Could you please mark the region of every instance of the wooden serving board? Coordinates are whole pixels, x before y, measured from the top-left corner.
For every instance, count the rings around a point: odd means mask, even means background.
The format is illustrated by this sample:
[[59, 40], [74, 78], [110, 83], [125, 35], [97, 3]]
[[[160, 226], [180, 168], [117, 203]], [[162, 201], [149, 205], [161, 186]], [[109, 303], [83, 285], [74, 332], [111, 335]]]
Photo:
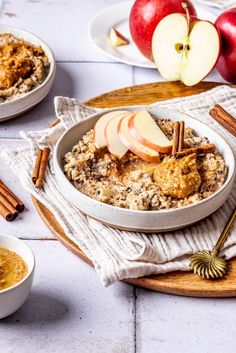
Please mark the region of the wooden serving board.
[[[190, 272], [183, 272], [179, 271], [161, 275], [125, 280], [127, 283], [160, 292], [186, 296], [199, 297], [231, 297], [236, 296], [236, 258], [230, 261], [230, 269], [226, 278], [221, 280], [213, 281], [204, 280]], [[109, 108], [128, 105], [150, 104], [155, 102], [173, 98], [182, 97], [200, 93], [215, 87], [220, 84], [212, 82], [203, 82], [194, 87], [186, 87], [179, 83], [161, 82], [163, 83], [154, 83], [141, 85], [125, 88], [107, 93], [89, 100], [84, 103], [92, 107]], [[54, 235], [69, 249], [90, 265], [93, 265], [89, 258], [81, 251], [79, 247], [68, 238], [50, 211], [33, 197], [33, 202], [40, 216]]]

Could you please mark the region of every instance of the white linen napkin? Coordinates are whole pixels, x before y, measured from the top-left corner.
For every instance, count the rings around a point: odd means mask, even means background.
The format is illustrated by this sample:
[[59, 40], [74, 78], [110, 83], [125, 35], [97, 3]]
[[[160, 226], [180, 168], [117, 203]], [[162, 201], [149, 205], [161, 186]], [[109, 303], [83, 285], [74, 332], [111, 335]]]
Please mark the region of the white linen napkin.
[[[35, 189], [31, 180], [31, 176], [37, 148], [46, 145], [53, 149], [57, 140], [66, 129], [81, 120], [87, 117], [96, 110], [83, 105], [75, 99], [56, 97], [55, 102], [56, 115], [62, 120], [59, 124], [53, 128], [40, 131], [20, 132], [27, 142], [26, 148], [2, 152], [1, 156], [8, 164], [19, 178], [24, 188], [36, 198], [52, 212], [69, 238], [79, 246], [92, 261], [103, 284], [107, 286], [118, 280], [129, 278], [135, 278], [177, 270], [189, 271], [188, 263], [190, 255], [200, 249], [210, 249], [216, 241], [236, 203], [235, 199], [236, 191], [236, 182], [231, 195], [223, 207], [206, 219], [195, 225], [182, 230], [161, 234], [146, 234], [122, 231], [110, 228], [84, 215], [64, 198], [56, 182], [53, 170], [52, 159], [46, 173], [46, 180], [44, 184], [44, 191]], [[199, 120], [204, 122], [216, 130], [226, 139], [236, 153], [236, 139], [208, 115], [209, 108], [216, 103], [222, 104], [227, 110], [236, 115], [236, 90], [227, 86], [221, 86], [207, 92], [198, 95], [157, 103], [158, 106], [186, 112]], [[223, 253], [228, 259], [236, 255], [236, 228], [234, 228], [224, 247]]]
[[224, 10], [232, 8], [236, 6], [236, 0], [198, 0], [198, 2], [208, 6], [214, 7], [219, 9], [223, 11]]

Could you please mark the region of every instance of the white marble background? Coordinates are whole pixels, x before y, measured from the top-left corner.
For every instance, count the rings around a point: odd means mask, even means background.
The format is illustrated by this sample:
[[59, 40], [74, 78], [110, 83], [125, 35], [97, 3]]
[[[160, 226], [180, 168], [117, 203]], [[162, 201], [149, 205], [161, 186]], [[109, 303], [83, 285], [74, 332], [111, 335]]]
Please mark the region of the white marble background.
[[[0, 219], [0, 233], [13, 235], [26, 240], [36, 255], [36, 274], [33, 289], [26, 303], [17, 313], [6, 319], [0, 321], [1, 353], [44, 353], [49, 352], [66, 353], [111, 353], [181, 353], [185, 351], [193, 353], [208, 353], [235, 352], [236, 319], [234, 312], [236, 299], [198, 299], [179, 297], [151, 292], [124, 284], [118, 283], [107, 289], [103, 288], [93, 269], [67, 250], [52, 236], [35, 211], [30, 198], [22, 189], [17, 179], [5, 165], [0, 164], [0, 179], [11, 180], [8, 184], [26, 203], [26, 211], [16, 221], [10, 224]], [[107, 91], [130, 85], [162, 80], [156, 71], [131, 67], [112, 61], [98, 52], [89, 41], [87, 35], [87, 25], [91, 18], [104, 7], [119, 1], [103, 0], [0, 0], [0, 23], [18, 26], [34, 32], [48, 43], [54, 51], [57, 62], [57, 71], [55, 83], [49, 96], [33, 110], [14, 120], [0, 124], [0, 149], [9, 146], [22, 145], [18, 132], [23, 129], [30, 130], [46, 127], [54, 118], [53, 99], [55, 95], [72, 96], [84, 100]], [[214, 72], [206, 79], [221, 81], [218, 73]]]

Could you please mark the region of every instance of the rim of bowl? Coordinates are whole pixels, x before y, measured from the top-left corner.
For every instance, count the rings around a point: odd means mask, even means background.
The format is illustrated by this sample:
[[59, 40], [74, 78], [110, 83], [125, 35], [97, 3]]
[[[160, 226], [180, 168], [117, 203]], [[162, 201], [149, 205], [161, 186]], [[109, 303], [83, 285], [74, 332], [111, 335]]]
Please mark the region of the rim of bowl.
[[[49, 59], [50, 64], [50, 68], [47, 76], [45, 80], [38, 86], [32, 90], [28, 92], [27, 92], [21, 96], [12, 100], [0, 103], [0, 109], [2, 107], [1, 106], [12, 105], [15, 103], [20, 101], [33, 94], [43, 88], [50, 80], [54, 78], [56, 69], [56, 63], [54, 55], [52, 50], [45, 41], [44, 41], [39, 37], [33, 33], [27, 30], [23, 29], [19, 27], [4, 25], [5, 24], [0, 24], [0, 31], [2, 27], [3, 28], [6, 28], [6, 32], [8, 29], [9, 31], [13, 30], [17, 31], [25, 33], [30, 35], [36, 38], [40, 43], [40, 45], [42, 45], [46, 48], [47, 52], [46, 55], [48, 56], [48, 53], [52, 56], [47, 58]], [[30, 43], [33, 45], [35, 45], [29, 40], [26, 41]]]
[[[126, 6], [130, 5], [129, 6], [131, 11], [132, 3], [130, 1], [124, 1], [120, 3], [116, 3], [108, 6], [97, 13], [90, 21], [88, 25], [88, 31], [87, 29], [88, 36], [92, 44], [104, 55], [104, 54], [109, 57], [113, 59], [117, 60], [117, 58], [114, 54], [107, 51], [103, 48], [101, 47], [97, 41], [94, 36], [94, 27], [98, 26], [97, 25], [97, 22], [103, 14], [107, 12], [112, 10], [112, 8], [118, 7], [118, 9], [121, 5]], [[155, 64], [150, 61], [147, 60], [142, 63], [142, 57], [139, 63], [137, 62], [133, 63], [135, 62], [131, 59], [132, 58], [126, 57], [122, 59], [118, 59], [121, 63], [125, 63], [125, 64], [143, 68], [152, 69], [156, 68]], [[144, 61], [146, 57], [143, 57]], [[129, 15], [128, 17], [127, 15], [127, 21], [128, 19]]]
[[[134, 210], [120, 207], [107, 204], [92, 198], [89, 196], [76, 189], [74, 185], [68, 180], [59, 164], [57, 156], [58, 148], [62, 142], [66, 134], [71, 130], [77, 126], [85, 122], [86, 120], [91, 119], [100, 114], [115, 110], [116, 108], [115, 108], [106, 109], [102, 112], [97, 112], [91, 115], [85, 120], [77, 123], [64, 132], [56, 144], [56, 146], [53, 155], [53, 160], [56, 164], [55, 175], [59, 171], [61, 177], [63, 177], [69, 188], [71, 188], [82, 197], [83, 197], [98, 205], [101, 205], [108, 208], [121, 210], [125, 212], [137, 214], [156, 214], [154, 213], [163, 214], [174, 212], [180, 213], [187, 209], [191, 208], [195, 208], [198, 206], [208, 202], [222, 192], [231, 182], [235, 178], [236, 174], [236, 163], [235, 156], [230, 146], [222, 135], [204, 123], [199, 121], [193, 117], [186, 113], [181, 113], [195, 121], [199, 124], [204, 126], [211, 130], [222, 139], [229, 150], [231, 154], [232, 160], [232, 171], [230, 177], [227, 173], [227, 178], [223, 185], [214, 193], [210, 196], [194, 204], [186, 206], [179, 208], [168, 209], [158, 210]], [[116, 107], [119, 109], [140, 107], [138, 106]], [[148, 109], [148, 106], [143, 106], [144, 108]], [[166, 110], [169, 108], [160, 108]], [[80, 208], [76, 204], [75, 207]], [[58, 171], [56, 170], [58, 167]]]
[[[21, 240], [12, 236], [6, 235], [1, 235], [0, 233], [0, 239], [3, 238], [7, 238], [12, 240], [26, 247], [32, 257], [33, 262], [31, 270], [29, 270], [26, 276], [22, 278], [22, 280], [11, 286], [2, 290], [0, 290], [0, 295], [9, 291], [13, 290], [17, 287], [21, 285], [30, 277], [33, 272], [35, 268], [35, 257], [33, 252], [29, 246], [27, 245]], [[12, 251], [16, 253], [23, 258], [24, 262], [26, 260], [20, 255], [19, 255], [17, 251], [13, 250]], [[10, 248], [9, 247], [9, 250], [12, 250]]]

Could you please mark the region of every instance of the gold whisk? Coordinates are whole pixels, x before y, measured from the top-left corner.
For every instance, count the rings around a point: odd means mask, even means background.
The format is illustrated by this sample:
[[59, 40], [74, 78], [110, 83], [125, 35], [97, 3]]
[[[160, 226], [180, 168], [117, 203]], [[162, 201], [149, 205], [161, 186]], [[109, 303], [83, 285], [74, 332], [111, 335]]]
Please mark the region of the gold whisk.
[[236, 218], [236, 208], [235, 208], [228, 221], [222, 233], [217, 242], [211, 251], [205, 251], [207, 250], [200, 251], [194, 254], [190, 259], [190, 267], [193, 269], [194, 273], [203, 278], [210, 279], [216, 279], [224, 277], [227, 272], [228, 268], [227, 261], [223, 256], [219, 256], [219, 253], [227, 238], [233, 226], [234, 222]]

